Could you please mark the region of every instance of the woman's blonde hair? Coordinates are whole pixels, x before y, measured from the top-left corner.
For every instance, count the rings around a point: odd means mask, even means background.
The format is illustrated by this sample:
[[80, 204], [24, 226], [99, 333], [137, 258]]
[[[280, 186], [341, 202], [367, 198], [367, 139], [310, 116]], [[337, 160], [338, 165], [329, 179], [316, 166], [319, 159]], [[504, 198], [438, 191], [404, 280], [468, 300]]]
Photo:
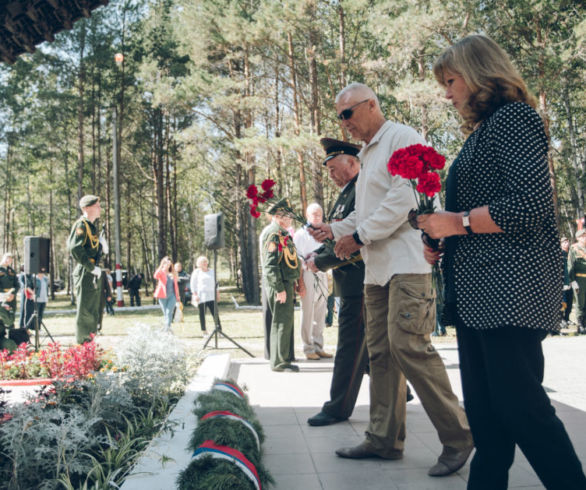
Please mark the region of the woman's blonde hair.
[[167, 268], [166, 272], [170, 272], [174, 274], [176, 274], [175, 273], [172, 262], [168, 256], [166, 256], [162, 258], [159, 266], [160, 269], [163, 268], [164, 263], [165, 261], [169, 261], [169, 265]]
[[535, 108], [536, 104], [535, 98], [529, 91], [520, 74], [513, 65], [505, 51], [493, 40], [483, 35], [469, 35], [445, 50], [434, 63], [433, 72], [438, 82], [445, 87], [445, 72], [450, 72], [462, 76], [471, 94], [464, 110], [462, 130], [466, 133], [472, 132], [476, 124], [488, 118], [500, 107], [511, 102], [523, 102]]

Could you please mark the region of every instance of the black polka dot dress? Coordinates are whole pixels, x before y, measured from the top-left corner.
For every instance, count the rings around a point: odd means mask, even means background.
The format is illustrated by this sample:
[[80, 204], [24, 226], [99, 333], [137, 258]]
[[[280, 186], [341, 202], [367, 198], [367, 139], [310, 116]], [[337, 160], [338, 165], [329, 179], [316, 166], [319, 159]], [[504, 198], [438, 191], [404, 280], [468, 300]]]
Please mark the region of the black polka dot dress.
[[490, 329], [505, 326], [514, 326], [553, 331], [559, 328], [562, 294], [562, 264], [547, 162], [547, 141], [542, 121], [534, 109], [523, 103], [510, 103], [500, 108], [481, 125], [465, 142], [452, 170], [456, 172], [456, 211], [463, 211], [487, 205], [492, 219], [505, 233], [458, 236], [447, 263], [453, 264], [453, 273], [445, 276], [452, 278], [458, 315], [466, 326], [477, 329]]

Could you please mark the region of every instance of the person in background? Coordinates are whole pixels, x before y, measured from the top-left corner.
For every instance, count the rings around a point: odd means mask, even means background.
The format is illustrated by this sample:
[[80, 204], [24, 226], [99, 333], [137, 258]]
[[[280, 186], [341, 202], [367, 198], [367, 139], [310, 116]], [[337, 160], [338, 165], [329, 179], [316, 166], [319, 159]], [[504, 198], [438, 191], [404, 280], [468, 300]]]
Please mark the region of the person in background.
[[272, 220], [272, 216], [266, 212], [266, 216], [268, 220], [268, 224], [263, 228], [259, 236], [259, 262], [261, 265], [261, 297], [262, 313], [264, 332], [264, 356], [266, 360], [270, 359], [270, 333], [272, 321], [272, 314], [269, 306], [267, 294], [267, 287], [264, 280], [265, 275], [262, 250], [262, 246], [265, 242], [267, 233], [271, 226]]
[[[208, 335], [206, 324], [205, 314], [207, 309], [215, 320], [215, 314], [214, 293], [218, 302], [219, 299], [219, 292], [216, 287], [214, 274], [214, 270], [208, 268], [209, 262], [206, 256], [200, 256], [196, 261], [196, 267], [193, 271], [190, 280], [190, 285], [192, 293], [192, 303], [197, 306], [199, 313], [199, 318], [201, 331], [204, 338]], [[217, 326], [221, 328], [219, 317]]]
[[446, 185], [445, 211], [419, 215], [418, 227], [433, 238], [446, 240], [439, 252], [425, 245], [424, 255], [428, 263], [435, 264], [441, 255], [446, 287], [445, 308], [451, 308], [457, 332], [464, 403], [476, 448], [470, 467], [468, 490], [506, 490], [517, 444], [547, 490], [586, 490], [586, 477], [569, 437], [543, 386], [544, 364], [542, 341], [548, 333], [559, 330], [562, 295], [562, 265], [548, 160], [548, 140], [542, 119], [535, 108], [537, 103], [506, 53], [491, 39], [482, 35], [470, 35], [446, 49], [435, 62], [433, 70], [448, 99], [461, 116], [467, 140], [449, 170]]
[[102, 271], [98, 264], [103, 249], [107, 247], [107, 243], [99, 236], [95, 223], [100, 216], [101, 212], [99, 197], [92, 195], [84, 195], [78, 203], [83, 215], [76, 221], [72, 227], [68, 241], [67, 246], [74, 260], [77, 264], [73, 272], [73, 280], [77, 305], [76, 324], [76, 338], [78, 343], [90, 341], [92, 333], [96, 334], [102, 310], [100, 307], [103, 284]]
[[186, 301], [185, 296], [185, 290], [186, 286], [190, 281], [190, 275], [184, 271], [181, 262], [176, 262], [174, 265], [175, 271], [177, 275], [179, 284], [180, 299], [182, 304], [185, 304]]
[[39, 326], [42, 322], [45, 309], [46, 305], [48, 301], [48, 279], [45, 273], [46, 272], [44, 268], [41, 268], [41, 271], [37, 274], [36, 279], [35, 297]]
[[578, 333], [582, 334], [586, 333], [586, 229], [579, 229], [575, 235], [577, 242], [571, 246], [568, 256], [568, 274], [570, 283], [575, 292], [578, 305], [577, 317], [578, 319]]
[[567, 237], [562, 237], [560, 240], [564, 275], [563, 290], [563, 312], [561, 324], [561, 328], [567, 328], [569, 324], [573, 303], [573, 291], [570, 283], [568, 269], [568, 261], [570, 242]]
[[113, 307], [114, 302], [113, 295], [114, 288], [113, 287], [113, 278], [110, 269], [106, 269], [105, 272], [106, 281], [104, 281], [104, 286], [105, 304], [106, 312], [111, 315], [115, 314]]
[[180, 297], [179, 292], [177, 275], [174, 269], [173, 264], [169, 257], [165, 256], [161, 261], [159, 266], [155, 272], [153, 277], [158, 281], [154, 293], [154, 297], [159, 301], [164, 317], [164, 331], [172, 334], [171, 325], [173, 320], [173, 316], [176, 303]]
[[143, 277], [142, 273], [136, 273], [130, 280], [128, 284], [128, 288], [130, 299], [131, 306], [135, 305], [139, 307], [141, 306], [140, 288], [142, 283]]
[[35, 287], [32, 274], [26, 274], [22, 265], [18, 276], [20, 295], [20, 310], [19, 329], [34, 329], [34, 325], [30, 324], [30, 319], [34, 312], [34, 289]]
[[307, 206], [306, 215], [308, 223], [295, 232], [293, 239], [299, 257], [302, 261], [302, 274], [306, 292], [301, 301], [301, 335], [304, 353], [308, 360], [319, 360], [323, 358], [333, 358], [332, 354], [324, 351], [323, 331], [325, 327], [325, 319], [327, 310], [328, 282], [326, 273], [320, 270], [312, 271], [307, 268], [306, 262], [312, 255], [314, 251], [322, 245], [310, 235], [307, 228], [321, 224], [323, 220], [323, 208], [317, 203], [312, 203]]
[[12, 268], [13, 262], [13, 253], [5, 253], [0, 262], [0, 349], [9, 349], [11, 351], [17, 347], [15, 343], [6, 337], [6, 333], [14, 328], [16, 304], [16, 294], [20, 286], [15, 270]]
[[270, 366], [273, 371], [280, 372], [286, 371], [293, 372], [299, 372], [299, 367], [291, 362], [291, 341], [294, 324], [294, 289], [298, 292], [302, 299], [305, 294], [305, 289], [300, 271], [301, 263], [291, 236], [287, 230], [291, 226], [290, 205], [286, 199], [282, 199], [269, 208], [268, 213], [274, 216], [270, 227], [267, 231], [265, 241], [262, 245], [263, 255], [262, 259], [264, 279], [267, 289], [267, 296], [272, 314], [270, 360]]

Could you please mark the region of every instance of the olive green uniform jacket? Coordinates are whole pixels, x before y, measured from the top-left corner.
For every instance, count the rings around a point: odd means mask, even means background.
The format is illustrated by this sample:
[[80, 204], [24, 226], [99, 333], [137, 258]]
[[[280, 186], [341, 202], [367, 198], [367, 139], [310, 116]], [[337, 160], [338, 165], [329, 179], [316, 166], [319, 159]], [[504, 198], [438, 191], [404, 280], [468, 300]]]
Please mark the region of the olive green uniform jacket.
[[[263, 279], [267, 289], [267, 296], [272, 316], [270, 339], [270, 365], [273, 370], [281, 370], [289, 365], [291, 341], [294, 324], [294, 283], [300, 277], [301, 262], [298, 257], [292, 237], [274, 221], [266, 231], [266, 238], [262, 247]], [[286, 290], [286, 303], [276, 303], [276, 294]]]
[[[5, 293], [13, 292], [12, 293], [14, 297], [11, 301], [4, 301], [0, 302], [0, 343], [2, 343], [7, 329], [14, 326], [16, 303], [16, 294], [19, 289], [19, 284], [16, 273], [10, 266], [0, 266], [0, 292]], [[4, 346], [0, 344], [0, 349], [4, 348]]]
[[90, 334], [96, 333], [100, 319], [100, 300], [102, 292], [102, 277], [98, 277], [91, 273], [98, 261], [101, 250], [98, 234], [95, 225], [84, 217], [80, 217], [73, 226], [68, 241], [68, 248], [72, 256], [77, 263], [73, 273], [73, 280], [77, 304], [76, 329], [77, 342], [82, 343], [90, 340]]

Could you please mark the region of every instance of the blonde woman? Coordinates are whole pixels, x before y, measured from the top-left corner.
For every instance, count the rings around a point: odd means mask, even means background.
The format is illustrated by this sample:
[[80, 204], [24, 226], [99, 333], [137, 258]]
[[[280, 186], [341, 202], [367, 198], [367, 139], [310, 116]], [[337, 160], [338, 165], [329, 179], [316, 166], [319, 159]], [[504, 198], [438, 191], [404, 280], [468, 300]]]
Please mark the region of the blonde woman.
[[[199, 317], [201, 330], [203, 335], [207, 336], [205, 313], [205, 309], [209, 310], [213, 318], [215, 318], [214, 301], [214, 294], [216, 294], [216, 299], [218, 299], [219, 294], [216, 288], [213, 269], [208, 268], [209, 263], [206, 256], [199, 256], [196, 262], [196, 267], [193, 272], [190, 279], [190, 285], [192, 293], [192, 298], [193, 304], [198, 306], [199, 312]], [[218, 326], [220, 326], [219, 317], [218, 319]]]
[[[572, 444], [543, 387], [544, 361], [541, 343], [547, 333], [559, 329], [562, 291], [562, 267], [552, 190], [547, 160], [548, 144], [543, 123], [535, 108], [535, 100], [506, 54], [494, 41], [482, 35], [471, 35], [445, 50], [434, 65], [434, 73], [449, 100], [464, 121], [462, 128], [468, 136], [447, 177], [445, 211], [419, 217], [419, 227], [433, 238], [445, 238], [442, 266], [446, 284], [445, 308], [452, 315], [457, 331], [464, 402], [476, 449], [470, 468], [468, 490], [505, 490], [508, 486], [508, 476], [517, 444], [547, 489], [586, 490], [586, 479]], [[426, 247], [423, 254], [429, 263], [435, 263], [441, 254]]]
[[179, 297], [178, 278], [173, 266], [173, 262], [167, 256], [162, 259], [160, 264], [153, 276], [157, 281], [157, 285], [154, 293], [154, 297], [159, 300], [164, 317], [165, 331], [172, 333], [171, 326], [173, 319], [174, 308]]

